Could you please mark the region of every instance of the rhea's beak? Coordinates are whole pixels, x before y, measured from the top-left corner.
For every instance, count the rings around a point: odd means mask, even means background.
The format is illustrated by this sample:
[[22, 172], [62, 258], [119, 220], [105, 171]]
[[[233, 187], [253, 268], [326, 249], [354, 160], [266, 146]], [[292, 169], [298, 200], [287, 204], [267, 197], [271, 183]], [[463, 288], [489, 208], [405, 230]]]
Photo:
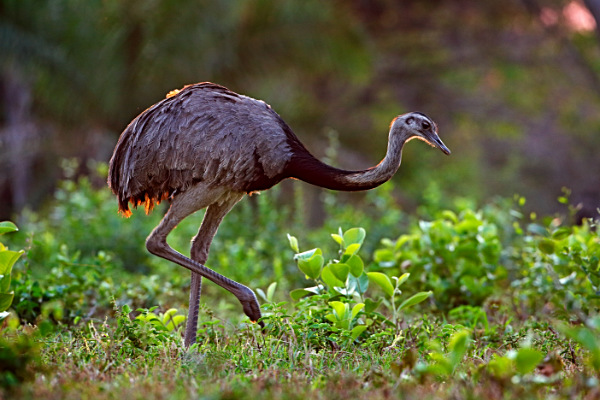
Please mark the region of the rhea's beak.
[[430, 139], [431, 144], [435, 147], [437, 147], [443, 152], [447, 155], [451, 155], [451, 152], [438, 136], [437, 133], [433, 133], [432, 137]]

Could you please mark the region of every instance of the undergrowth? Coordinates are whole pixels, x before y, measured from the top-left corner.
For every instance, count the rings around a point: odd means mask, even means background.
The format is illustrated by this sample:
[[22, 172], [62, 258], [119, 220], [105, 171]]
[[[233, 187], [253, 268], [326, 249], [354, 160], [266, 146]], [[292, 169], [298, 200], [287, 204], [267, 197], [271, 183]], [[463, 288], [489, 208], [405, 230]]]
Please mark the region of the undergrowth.
[[[597, 398], [600, 394], [600, 314], [600, 234], [591, 220], [574, 226], [559, 216], [541, 217], [524, 211], [525, 198], [500, 199], [478, 208], [463, 198], [446, 208], [432, 200], [410, 217], [395, 203], [389, 183], [363, 197], [359, 205], [342, 204], [333, 193], [324, 194], [328, 217], [322, 229], [309, 229], [302, 224], [301, 193], [296, 189], [294, 207], [280, 202], [278, 190], [241, 203], [223, 222], [207, 265], [254, 288], [262, 303], [264, 330], [244, 317], [234, 298], [209, 283], [204, 285], [197, 343], [187, 350], [182, 341], [190, 273], [144, 252], [144, 238], [160, 217], [135, 214], [129, 221], [115, 215], [116, 204], [106, 189], [96, 189], [87, 178], [65, 180], [44, 212], [26, 212], [17, 219], [20, 232], [11, 224], [2, 239], [14, 266], [0, 278], [2, 293], [12, 296], [10, 308], [2, 316], [0, 347], [0, 384], [2, 397], [27, 398], [307, 398]], [[184, 253], [199, 224], [201, 213], [177, 228], [169, 242]], [[106, 166], [98, 166], [101, 177]]]

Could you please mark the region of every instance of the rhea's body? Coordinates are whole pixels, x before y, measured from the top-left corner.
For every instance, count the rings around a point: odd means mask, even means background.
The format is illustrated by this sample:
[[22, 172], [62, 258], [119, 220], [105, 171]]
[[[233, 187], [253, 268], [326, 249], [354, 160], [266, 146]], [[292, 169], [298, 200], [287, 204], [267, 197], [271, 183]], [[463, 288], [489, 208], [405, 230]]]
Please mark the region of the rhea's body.
[[[262, 101], [238, 94], [214, 83], [201, 83], [187, 86], [147, 109], [132, 121], [121, 135], [110, 161], [108, 184], [118, 198], [119, 210], [127, 216], [131, 214], [130, 203], [135, 207], [143, 203], [148, 213], [157, 202], [168, 199], [172, 205], [161, 222], [148, 237], [146, 245], [150, 252], [184, 266], [193, 272], [190, 302], [190, 316], [186, 333], [186, 345], [194, 342], [201, 282], [201, 277], [206, 277], [233, 293], [241, 302], [245, 312], [254, 322], [260, 318], [260, 309], [252, 290], [219, 274], [204, 266], [212, 240], [223, 217], [245, 194], [268, 189], [285, 178], [294, 178], [329, 189], [351, 191], [372, 189], [390, 179], [399, 168], [404, 144], [414, 138], [421, 139], [447, 154], [451, 153], [439, 138], [436, 124], [422, 113], [414, 112], [399, 116], [391, 123], [386, 155], [379, 164], [366, 170], [348, 171], [328, 166], [312, 156], [284, 121], [272, 108]], [[182, 219], [203, 207], [207, 210], [198, 234], [193, 240], [190, 259], [171, 249], [166, 242], [167, 235]]]

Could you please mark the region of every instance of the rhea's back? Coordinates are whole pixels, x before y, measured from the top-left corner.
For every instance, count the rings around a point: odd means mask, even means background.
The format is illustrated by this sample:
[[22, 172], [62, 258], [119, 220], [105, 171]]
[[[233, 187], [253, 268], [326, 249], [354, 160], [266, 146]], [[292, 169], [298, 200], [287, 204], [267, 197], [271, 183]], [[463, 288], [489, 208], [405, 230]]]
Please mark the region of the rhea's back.
[[229, 189], [244, 192], [268, 189], [285, 177], [284, 170], [292, 155], [290, 144], [298, 140], [282, 119], [264, 102], [234, 93], [223, 87], [212, 83], [202, 83], [187, 86], [175, 94], [150, 107], [133, 120], [121, 135], [110, 162], [108, 184], [118, 197], [120, 210], [126, 215], [130, 213], [128, 201], [136, 205], [145, 203], [147, 212], [158, 202], [187, 189], [198, 182], [206, 182], [214, 186], [225, 186]]

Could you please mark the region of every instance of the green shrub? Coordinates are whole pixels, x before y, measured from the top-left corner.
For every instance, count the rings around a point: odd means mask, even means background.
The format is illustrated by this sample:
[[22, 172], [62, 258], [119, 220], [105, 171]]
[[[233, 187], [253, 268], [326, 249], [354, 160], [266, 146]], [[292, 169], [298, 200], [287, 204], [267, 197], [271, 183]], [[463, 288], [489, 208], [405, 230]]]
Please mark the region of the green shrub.
[[20, 333], [15, 336], [7, 337], [4, 333], [0, 339], [0, 388], [4, 388], [10, 390], [15, 390], [25, 382], [33, 380], [37, 371], [42, 370], [40, 363], [40, 345], [33, 337]]
[[[377, 333], [387, 325], [398, 326], [403, 311], [427, 299], [433, 293], [429, 292], [420, 292], [399, 302], [402, 292], [399, 287], [408, 279], [409, 274], [391, 278], [382, 273], [366, 271], [364, 262], [358, 253], [366, 237], [366, 231], [362, 228], [352, 228], [344, 232], [340, 228], [338, 233], [330, 235], [339, 246], [339, 259], [331, 259], [326, 262], [321, 248], [300, 252], [297, 237], [288, 235], [289, 244], [296, 254], [294, 258], [297, 262], [298, 267], [308, 280], [316, 285], [290, 291], [290, 295], [292, 299], [301, 301], [296, 305], [297, 314], [309, 314], [313, 320], [330, 323], [329, 328], [334, 334], [339, 334], [346, 340], [354, 341], [370, 327], [370, 334]], [[392, 313], [389, 319], [375, 311], [383, 302]], [[377, 295], [377, 300], [366, 296], [371, 283], [380, 290], [369, 290], [370, 296]]]
[[463, 304], [480, 305], [490, 296], [508, 285], [507, 280], [509, 272], [506, 265], [503, 265], [503, 233], [499, 224], [488, 217], [492, 211], [503, 218], [512, 218], [503, 210], [478, 210], [465, 209], [457, 214], [450, 210], [440, 211], [440, 217], [431, 221], [419, 221], [412, 224], [409, 228], [410, 233], [402, 235], [395, 241], [387, 239], [382, 241], [382, 248], [377, 249], [374, 254], [374, 260], [381, 271], [393, 271], [394, 275], [408, 272], [412, 274], [411, 286], [419, 290], [433, 290], [436, 304], [441, 310], [448, 310]]
[[[0, 242], [0, 322], [6, 318], [9, 314], [7, 311], [13, 302], [14, 292], [10, 291], [11, 281], [11, 275], [13, 266], [18, 259], [22, 255], [24, 251], [12, 251], [5, 247], [3, 243]], [[5, 221], [0, 223], [0, 235], [18, 230], [16, 226], [11, 222]]]
[[600, 311], [600, 233], [589, 221], [584, 221], [581, 226], [567, 226], [562, 224], [558, 218], [549, 218], [540, 222], [535, 221], [527, 225], [527, 231], [522, 234], [520, 240], [515, 242], [509, 254], [510, 259], [520, 274], [510, 285], [516, 296], [515, 300], [523, 307], [532, 310], [543, 305], [550, 307], [553, 315], [569, 320], [585, 320], [587, 314]]
[[528, 221], [520, 211], [526, 200], [516, 196], [514, 201], [501, 201], [478, 210], [464, 208], [457, 213], [450, 210], [439, 210], [437, 219], [411, 222], [408, 229], [410, 233], [402, 235], [397, 240], [384, 239], [374, 253], [374, 260], [379, 270], [394, 274], [409, 272], [413, 278], [408, 285], [416, 290], [432, 290], [437, 308], [447, 312], [461, 305], [480, 306], [494, 298], [516, 305], [525, 312], [534, 312], [536, 308], [550, 307], [554, 315], [574, 319], [584, 319], [588, 313], [598, 311], [600, 304], [600, 234], [591, 223], [586, 221], [580, 226], [565, 225], [560, 218], [545, 218], [539, 221], [533, 213]]

